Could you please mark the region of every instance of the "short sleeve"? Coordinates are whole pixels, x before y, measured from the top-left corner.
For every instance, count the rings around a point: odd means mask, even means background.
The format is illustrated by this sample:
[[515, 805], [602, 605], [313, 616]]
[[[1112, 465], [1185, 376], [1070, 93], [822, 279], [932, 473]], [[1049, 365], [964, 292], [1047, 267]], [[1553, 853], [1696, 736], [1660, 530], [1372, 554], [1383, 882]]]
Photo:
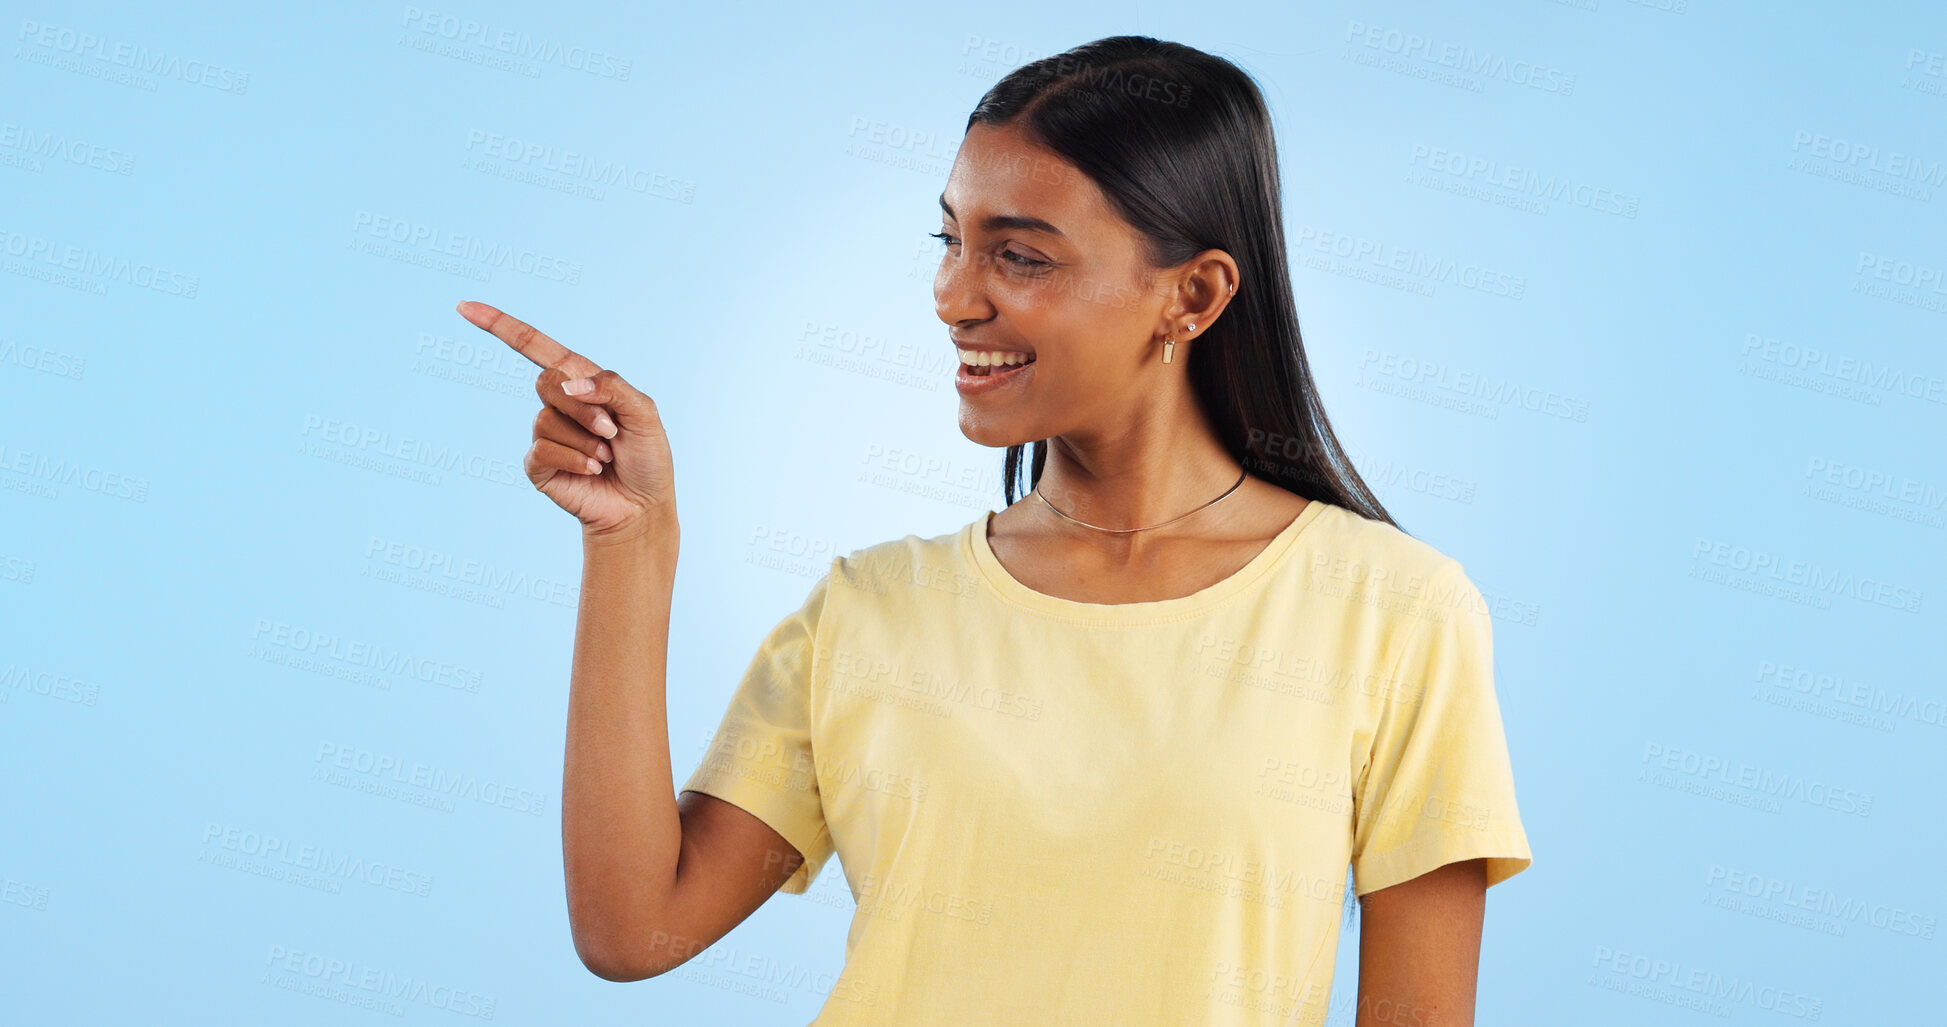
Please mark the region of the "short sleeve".
[[697, 791], [736, 805], [763, 821], [799, 851], [805, 861], [779, 889], [785, 893], [804, 894], [834, 850], [818, 788], [810, 730], [810, 705], [817, 632], [824, 613], [831, 574], [827, 573], [814, 584], [802, 605], [779, 621], [760, 643], [723, 716], [703, 760], [679, 791]]
[[1408, 637], [1382, 695], [1368, 759], [1354, 790], [1354, 832], [1351, 862], [1357, 896], [1400, 883], [1453, 862], [1485, 857], [1489, 887], [1529, 867], [1532, 857], [1517, 807], [1512, 771], [1494, 685], [1491, 620], [1487, 605], [1457, 562], [1431, 576], [1423, 601], [1406, 614]]

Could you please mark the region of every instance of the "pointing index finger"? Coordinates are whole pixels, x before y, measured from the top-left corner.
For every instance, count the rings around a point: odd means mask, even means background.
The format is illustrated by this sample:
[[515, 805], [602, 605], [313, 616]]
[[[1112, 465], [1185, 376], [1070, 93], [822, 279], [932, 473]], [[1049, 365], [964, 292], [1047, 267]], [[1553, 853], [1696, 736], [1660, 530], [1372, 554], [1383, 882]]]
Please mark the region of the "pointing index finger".
[[558, 368], [575, 377], [589, 377], [602, 369], [591, 360], [571, 350], [534, 327], [489, 305], [475, 301], [463, 301], [455, 307], [461, 315], [476, 326], [493, 334], [541, 368]]

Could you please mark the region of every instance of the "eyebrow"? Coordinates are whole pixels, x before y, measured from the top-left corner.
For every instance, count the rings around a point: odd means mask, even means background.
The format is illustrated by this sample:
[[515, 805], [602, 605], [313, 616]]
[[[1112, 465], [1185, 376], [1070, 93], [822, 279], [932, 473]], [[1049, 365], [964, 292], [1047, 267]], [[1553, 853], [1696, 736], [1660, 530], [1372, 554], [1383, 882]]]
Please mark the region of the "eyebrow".
[[[1066, 238], [1064, 234], [1051, 223], [1040, 218], [1015, 214], [991, 215], [981, 221], [980, 227], [988, 231], [1014, 229], [1041, 232], [1061, 238]], [[945, 213], [957, 220], [957, 216], [941, 194], [939, 201], [940, 206]]]

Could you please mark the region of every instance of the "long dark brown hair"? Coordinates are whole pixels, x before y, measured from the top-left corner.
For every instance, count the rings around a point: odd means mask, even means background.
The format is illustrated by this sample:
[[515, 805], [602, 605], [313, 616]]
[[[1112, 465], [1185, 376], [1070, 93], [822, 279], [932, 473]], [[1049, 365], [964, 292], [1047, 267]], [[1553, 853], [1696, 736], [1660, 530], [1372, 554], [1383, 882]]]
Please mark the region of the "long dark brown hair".
[[[1306, 360], [1289, 277], [1274, 133], [1262, 92], [1246, 72], [1224, 59], [1181, 44], [1133, 34], [1102, 38], [1014, 69], [986, 92], [966, 124], [1012, 125], [1086, 174], [1145, 241], [1148, 264], [1157, 269], [1178, 266], [1203, 249], [1222, 249], [1238, 263], [1241, 281], [1223, 315], [1189, 351], [1187, 369], [1195, 396], [1227, 449], [1246, 470], [1308, 499], [1321, 499], [1398, 527], [1352, 466], [1330, 427]], [[1007, 505], [1016, 502], [1024, 445], [1008, 446], [1003, 473]], [[1049, 444], [1033, 441], [1029, 489], [1040, 482]]]

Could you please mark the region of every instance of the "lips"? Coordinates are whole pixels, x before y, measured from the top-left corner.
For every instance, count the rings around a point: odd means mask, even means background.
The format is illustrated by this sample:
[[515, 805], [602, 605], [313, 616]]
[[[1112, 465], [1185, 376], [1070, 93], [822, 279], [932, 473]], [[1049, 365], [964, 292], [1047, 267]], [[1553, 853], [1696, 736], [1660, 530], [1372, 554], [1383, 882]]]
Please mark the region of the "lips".
[[993, 364], [989, 365], [979, 365], [963, 364], [966, 373], [976, 377], [984, 377], [996, 372], [1006, 372], [1018, 369], [1034, 362], [1035, 358], [1031, 354], [1026, 360], [1008, 365]]
[[1036, 361], [1031, 360], [1010, 366], [990, 365], [977, 368], [964, 364], [960, 364], [954, 379], [956, 389], [962, 396], [973, 396], [998, 390], [1018, 390], [1035, 375]]

